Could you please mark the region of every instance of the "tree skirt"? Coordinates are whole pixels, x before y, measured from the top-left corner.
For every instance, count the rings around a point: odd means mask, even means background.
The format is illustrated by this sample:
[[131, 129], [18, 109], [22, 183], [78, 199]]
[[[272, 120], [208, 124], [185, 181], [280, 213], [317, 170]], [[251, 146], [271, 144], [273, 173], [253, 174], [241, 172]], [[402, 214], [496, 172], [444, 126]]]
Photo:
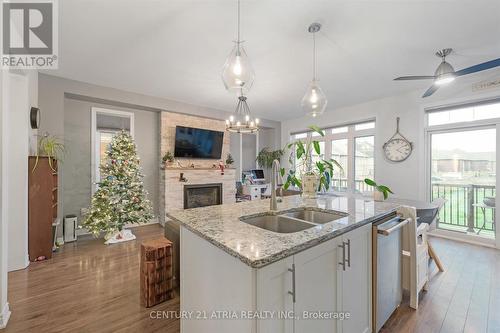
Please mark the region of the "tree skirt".
[[124, 229], [121, 231], [116, 233], [106, 240], [105, 243], [106, 245], [113, 244], [137, 239], [136, 238], [136, 236], [130, 231], [132, 230]]

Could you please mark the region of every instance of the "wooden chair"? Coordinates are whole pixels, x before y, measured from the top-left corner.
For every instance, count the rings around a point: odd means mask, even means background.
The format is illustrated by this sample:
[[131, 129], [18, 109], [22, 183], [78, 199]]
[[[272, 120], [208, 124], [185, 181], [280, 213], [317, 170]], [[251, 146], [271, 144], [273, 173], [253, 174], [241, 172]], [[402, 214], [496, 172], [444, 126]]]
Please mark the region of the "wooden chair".
[[[434, 219], [430, 225], [431, 230], [435, 229], [438, 222], [439, 217], [439, 213], [440, 211], [447, 201], [447, 199], [441, 198], [437, 198], [431, 203], [438, 207], [436, 215]], [[432, 246], [431, 242], [428, 241], [428, 250], [430, 258], [435, 262], [440, 272], [444, 272], [444, 267], [441, 261]]]
[[418, 308], [419, 291], [423, 290], [426, 291], [428, 286], [428, 248], [427, 231], [430, 226], [426, 223], [422, 223], [417, 226], [417, 218], [415, 207], [402, 206], [398, 209], [398, 213], [405, 219], [409, 219], [409, 223], [403, 227], [402, 242], [402, 281], [403, 289], [408, 290], [410, 295], [410, 307], [414, 309]]

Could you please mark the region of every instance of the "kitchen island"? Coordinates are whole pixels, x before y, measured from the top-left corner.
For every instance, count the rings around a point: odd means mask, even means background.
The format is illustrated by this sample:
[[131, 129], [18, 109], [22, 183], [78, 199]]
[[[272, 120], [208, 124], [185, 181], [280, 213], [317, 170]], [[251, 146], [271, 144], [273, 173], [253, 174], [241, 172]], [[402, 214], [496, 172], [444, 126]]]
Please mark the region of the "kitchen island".
[[[269, 212], [269, 200], [214, 206], [170, 212], [167, 216], [181, 224], [180, 266], [181, 278], [181, 332], [348, 332], [371, 332], [371, 222], [395, 213], [398, 204], [349, 197], [321, 196], [315, 199], [305, 199], [297, 196], [283, 198], [276, 212]], [[288, 223], [296, 225], [303, 230], [293, 232], [276, 227]], [[310, 216], [334, 216], [331, 221], [310, 218]], [[267, 218], [271, 223], [253, 223]]]

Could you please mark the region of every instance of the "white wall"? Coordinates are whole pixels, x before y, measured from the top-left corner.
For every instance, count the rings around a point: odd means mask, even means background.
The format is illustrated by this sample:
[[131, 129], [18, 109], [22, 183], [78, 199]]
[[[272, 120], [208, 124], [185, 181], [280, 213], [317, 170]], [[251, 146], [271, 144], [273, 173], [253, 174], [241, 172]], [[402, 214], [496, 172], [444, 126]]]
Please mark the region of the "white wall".
[[7, 196], [8, 234], [8, 269], [11, 271], [25, 268], [29, 264], [28, 257], [28, 167], [27, 157], [29, 153], [29, 106], [30, 102], [29, 97], [29, 77], [26, 75], [9, 73], [8, 108], [5, 121], [8, 124], [5, 151], [8, 157], [6, 169], [7, 177], [4, 181], [5, 187], [8, 191]]
[[[310, 125], [317, 125], [321, 127], [336, 126], [375, 118], [376, 122], [375, 149], [375, 177], [377, 182], [387, 185], [394, 191], [396, 197], [425, 200], [426, 196], [426, 176], [424, 122], [425, 108], [430, 107], [460, 103], [470, 100], [478, 100], [500, 96], [500, 89], [493, 89], [481, 92], [472, 92], [472, 83], [480, 80], [496, 78], [500, 77], [500, 71], [493, 71], [484, 76], [478, 77], [460, 82], [461, 78], [449, 86], [441, 88], [434, 96], [424, 99], [420, 98], [425, 89], [421, 89], [397, 96], [380, 99], [347, 107], [327, 111], [321, 116], [315, 119], [308, 117], [303, 117], [282, 122], [281, 135], [283, 146], [289, 141], [290, 133], [306, 129]], [[414, 143], [414, 150], [412, 154], [406, 161], [399, 163], [390, 162], [384, 157], [382, 146], [394, 133], [396, 128], [396, 117], [400, 117], [400, 131], [406, 138]]]
[[0, 204], [0, 328], [5, 327], [10, 316], [9, 307], [7, 300], [8, 285], [7, 282], [8, 278], [7, 255], [8, 250], [7, 246], [8, 234], [7, 236], [8, 228], [7, 223], [8, 219], [6, 207], [7, 201], [6, 199], [7, 193], [5, 186], [6, 173], [5, 172], [6, 156], [5, 151], [6, 127], [5, 116], [7, 108], [7, 72], [1, 69], [0, 74], [0, 190], [1, 188], [0, 197], [1, 197]]

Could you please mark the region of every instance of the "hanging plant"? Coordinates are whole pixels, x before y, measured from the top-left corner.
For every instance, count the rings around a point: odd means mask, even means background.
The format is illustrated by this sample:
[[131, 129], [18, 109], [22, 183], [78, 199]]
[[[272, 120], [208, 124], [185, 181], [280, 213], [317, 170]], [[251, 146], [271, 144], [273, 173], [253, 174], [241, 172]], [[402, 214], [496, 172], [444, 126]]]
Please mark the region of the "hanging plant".
[[258, 154], [256, 160], [259, 166], [265, 168], [269, 169], [272, 168], [273, 161], [276, 160], [280, 160], [282, 156], [283, 156], [285, 152], [284, 149], [272, 150], [268, 147], [264, 147]]

